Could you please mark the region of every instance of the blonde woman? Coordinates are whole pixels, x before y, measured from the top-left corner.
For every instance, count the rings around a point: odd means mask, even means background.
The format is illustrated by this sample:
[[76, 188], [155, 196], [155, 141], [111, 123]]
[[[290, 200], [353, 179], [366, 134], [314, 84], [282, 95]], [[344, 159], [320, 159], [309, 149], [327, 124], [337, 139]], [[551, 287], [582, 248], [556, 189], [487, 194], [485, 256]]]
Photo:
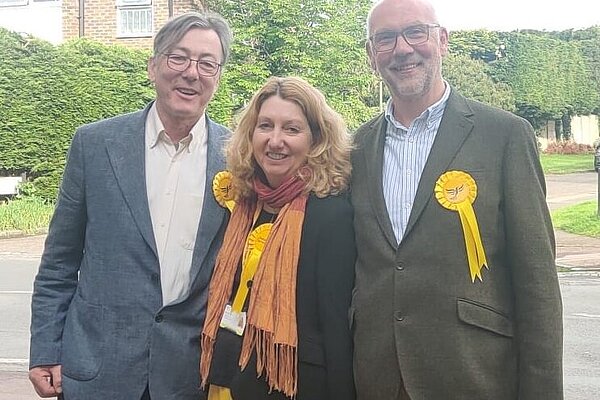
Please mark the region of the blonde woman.
[[347, 315], [354, 279], [355, 250], [352, 209], [344, 192], [348, 186], [350, 171], [350, 142], [344, 122], [328, 105], [320, 92], [301, 78], [270, 78], [254, 96], [242, 116], [227, 149], [227, 164], [232, 176], [235, 205], [216, 264], [209, 291], [208, 312], [202, 336], [201, 379], [209, 394], [209, 399], [271, 399], [350, 400], [355, 397], [352, 373], [352, 344]]

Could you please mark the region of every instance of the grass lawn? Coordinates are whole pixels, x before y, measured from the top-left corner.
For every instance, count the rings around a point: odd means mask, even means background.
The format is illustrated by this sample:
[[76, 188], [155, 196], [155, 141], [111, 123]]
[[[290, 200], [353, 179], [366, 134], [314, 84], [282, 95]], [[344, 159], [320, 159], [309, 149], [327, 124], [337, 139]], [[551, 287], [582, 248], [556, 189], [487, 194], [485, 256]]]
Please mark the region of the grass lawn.
[[552, 213], [552, 218], [554, 227], [564, 231], [580, 235], [600, 238], [600, 218], [597, 214], [597, 201], [589, 201], [572, 206], [562, 208]]
[[4, 203], [0, 201], [0, 231], [11, 231], [15, 230], [22, 231], [29, 233], [33, 233], [41, 229], [47, 228], [52, 214], [54, 210], [54, 205], [45, 203], [39, 199], [33, 198], [13, 200]]
[[592, 154], [541, 154], [540, 157], [541, 163], [545, 174], [564, 174], [569, 173], [593, 171], [594, 155]]

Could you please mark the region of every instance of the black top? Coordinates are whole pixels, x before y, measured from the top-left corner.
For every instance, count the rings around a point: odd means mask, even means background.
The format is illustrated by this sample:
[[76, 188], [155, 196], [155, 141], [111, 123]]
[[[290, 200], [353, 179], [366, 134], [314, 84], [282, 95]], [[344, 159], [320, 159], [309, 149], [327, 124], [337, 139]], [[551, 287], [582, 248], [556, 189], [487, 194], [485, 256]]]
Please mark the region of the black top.
[[[354, 280], [354, 265], [356, 257], [352, 209], [346, 196], [331, 196], [321, 199], [311, 195], [308, 199], [302, 231], [297, 279], [297, 300], [296, 304], [298, 339], [298, 385], [297, 400], [354, 400], [355, 396], [352, 368], [352, 342], [348, 318], [348, 312]], [[264, 376], [257, 378], [255, 354], [243, 372], [238, 367], [241, 338], [230, 332], [220, 329], [217, 336], [209, 382], [230, 388], [234, 400], [289, 399], [280, 392], [274, 390], [271, 395]], [[217, 383], [217, 377], [228, 380], [229, 384]], [[237, 290], [237, 283], [232, 291]]]

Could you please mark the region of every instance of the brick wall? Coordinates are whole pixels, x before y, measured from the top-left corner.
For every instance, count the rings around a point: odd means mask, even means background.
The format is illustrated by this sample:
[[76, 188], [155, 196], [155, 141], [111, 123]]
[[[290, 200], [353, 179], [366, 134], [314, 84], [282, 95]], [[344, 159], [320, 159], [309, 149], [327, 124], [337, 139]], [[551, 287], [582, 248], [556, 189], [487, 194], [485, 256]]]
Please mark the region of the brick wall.
[[[117, 37], [117, 0], [85, 0], [84, 15], [84, 36], [106, 44], [118, 44], [135, 48], [152, 48], [152, 37]], [[67, 40], [79, 37], [79, 0], [63, 0], [63, 39]], [[168, 0], [152, 0], [154, 34], [169, 18]], [[173, 0], [173, 11], [175, 16], [187, 11], [203, 9], [201, 0]]]

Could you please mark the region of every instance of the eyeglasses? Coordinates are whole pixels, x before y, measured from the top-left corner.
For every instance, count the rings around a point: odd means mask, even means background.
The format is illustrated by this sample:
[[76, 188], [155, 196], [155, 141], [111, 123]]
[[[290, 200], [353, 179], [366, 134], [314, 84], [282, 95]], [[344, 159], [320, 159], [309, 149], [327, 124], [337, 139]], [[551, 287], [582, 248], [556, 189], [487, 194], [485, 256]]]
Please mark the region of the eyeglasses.
[[369, 37], [369, 39], [375, 52], [387, 52], [391, 51], [396, 47], [398, 36], [402, 36], [406, 43], [412, 46], [423, 44], [429, 40], [430, 32], [430, 28], [440, 28], [440, 24], [421, 24], [408, 27], [401, 31], [386, 31], [375, 34]]
[[171, 69], [180, 72], [187, 70], [192, 62], [196, 62], [197, 71], [201, 76], [211, 77], [217, 74], [222, 64], [220, 64], [215, 61], [208, 59], [198, 59], [198, 60], [190, 58], [189, 57], [177, 54], [163, 54], [167, 59], [167, 66]]

